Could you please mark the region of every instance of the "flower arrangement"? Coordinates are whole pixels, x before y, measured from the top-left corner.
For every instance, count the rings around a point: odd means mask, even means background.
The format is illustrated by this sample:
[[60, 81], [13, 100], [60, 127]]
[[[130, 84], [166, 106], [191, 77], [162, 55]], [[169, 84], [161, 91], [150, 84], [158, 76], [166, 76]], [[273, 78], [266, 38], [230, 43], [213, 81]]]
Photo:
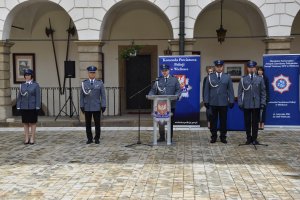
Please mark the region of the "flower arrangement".
[[130, 47], [126, 48], [123, 50], [122, 50], [120, 54], [121, 58], [126, 60], [130, 58], [131, 57], [132, 57], [136, 56], [138, 52], [142, 47], [138, 45], [131, 45]]

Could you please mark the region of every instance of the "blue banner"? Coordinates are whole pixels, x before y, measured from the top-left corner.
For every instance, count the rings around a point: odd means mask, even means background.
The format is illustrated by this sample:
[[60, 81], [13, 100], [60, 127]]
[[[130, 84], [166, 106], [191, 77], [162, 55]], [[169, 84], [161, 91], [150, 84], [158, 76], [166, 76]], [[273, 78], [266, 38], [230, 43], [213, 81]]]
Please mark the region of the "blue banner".
[[162, 64], [166, 64], [170, 66], [170, 74], [178, 78], [182, 91], [182, 93], [179, 101], [177, 101], [175, 113], [175, 124], [180, 125], [200, 125], [200, 57], [201, 56], [196, 55], [185, 56], [159, 56], [159, 66]]
[[292, 55], [264, 55], [263, 59], [265, 71], [265, 75], [269, 78], [270, 97], [270, 101], [267, 106], [266, 125], [300, 125], [299, 96], [299, 71], [300, 55]]

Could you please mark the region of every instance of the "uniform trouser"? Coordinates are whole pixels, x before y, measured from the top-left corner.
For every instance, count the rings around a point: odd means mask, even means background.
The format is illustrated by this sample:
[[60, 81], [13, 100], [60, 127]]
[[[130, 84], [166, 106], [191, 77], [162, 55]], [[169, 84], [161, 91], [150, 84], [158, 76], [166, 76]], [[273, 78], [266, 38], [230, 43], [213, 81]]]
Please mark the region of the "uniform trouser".
[[211, 122], [211, 134], [212, 134], [211, 138], [213, 139], [217, 139], [218, 121], [219, 118], [220, 124], [220, 138], [222, 139], [226, 139], [227, 129], [227, 106], [211, 106], [212, 111]]
[[[173, 125], [175, 120], [174, 119], [175, 112], [175, 108], [171, 108], [171, 112], [174, 114], [171, 116], [171, 141], [173, 137]], [[165, 126], [163, 125], [159, 125], [159, 128], [160, 138], [165, 139]]]
[[100, 111], [86, 111], [85, 114], [86, 132], [87, 138], [90, 142], [91, 140], [92, 142], [93, 138], [91, 127], [91, 123], [92, 117], [93, 116], [95, 124], [95, 135], [94, 139], [97, 140], [101, 139], [100, 138], [101, 129], [100, 126]]
[[[256, 140], [258, 135], [258, 125], [259, 121], [260, 109], [258, 108], [254, 108], [256, 109], [244, 109], [244, 121], [246, 129], [247, 140], [249, 141]], [[252, 128], [252, 131], [251, 130]], [[252, 133], [252, 136], [251, 134]]]
[[207, 122], [210, 122], [211, 120], [211, 114], [212, 116], [211, 108], [207, 108], [206, 110], [206, 114]]

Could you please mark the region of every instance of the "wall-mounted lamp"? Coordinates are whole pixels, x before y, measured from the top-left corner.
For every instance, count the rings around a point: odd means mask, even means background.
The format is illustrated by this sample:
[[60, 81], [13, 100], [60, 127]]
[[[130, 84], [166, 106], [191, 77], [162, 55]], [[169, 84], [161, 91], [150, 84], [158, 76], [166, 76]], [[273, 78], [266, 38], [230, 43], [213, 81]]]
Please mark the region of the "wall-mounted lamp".
[[165, 50], [164, 51], [164, 55], [172, 55], [172, 51], [169, 47]]

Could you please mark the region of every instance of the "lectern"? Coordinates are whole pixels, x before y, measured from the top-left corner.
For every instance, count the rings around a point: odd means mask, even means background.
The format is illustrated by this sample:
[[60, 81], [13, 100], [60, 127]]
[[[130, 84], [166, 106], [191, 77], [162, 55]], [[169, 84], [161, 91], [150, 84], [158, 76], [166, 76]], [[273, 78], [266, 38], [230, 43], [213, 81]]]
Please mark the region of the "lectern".
[[157, 145], [157, 128], [158, 124], [162, 124], [163, 125], [167, 124], [167, 145], [171, 145], [171, 117], [174, 113], [171, 113], [171, 100], [177, 100], [178, 96], [176, 95], [146, 95], [146, 99], [153, 100], [153, 110], [152, 114], [153, 118], [153, 145]]

